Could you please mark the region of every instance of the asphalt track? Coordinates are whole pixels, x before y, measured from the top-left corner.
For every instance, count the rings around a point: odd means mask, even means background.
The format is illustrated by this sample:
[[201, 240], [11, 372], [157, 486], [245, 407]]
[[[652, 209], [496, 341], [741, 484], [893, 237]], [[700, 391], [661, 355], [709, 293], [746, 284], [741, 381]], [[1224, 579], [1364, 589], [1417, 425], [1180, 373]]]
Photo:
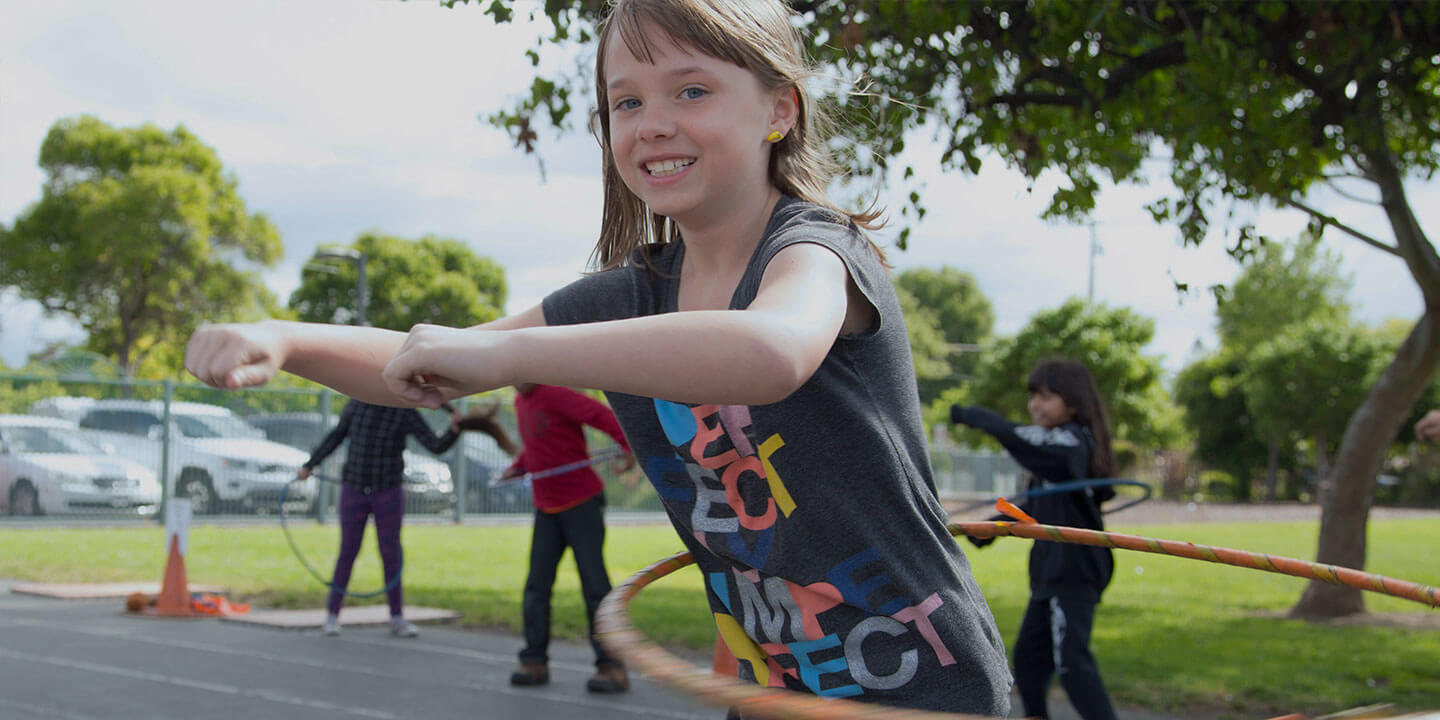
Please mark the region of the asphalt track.
[[347, 627], [340, 637], [323, 637], [314, 630], [280, 630], [212, 619], [159, 619], [125, 614], [121, 599], [66, 600], [10, 593], [11, 584], [0, 580], [0, 718], [7, 720], [193, 720], [200, 718], [331, 720], [338, 718], [403, 719], [557, 718], [719, 720], [725, 711], [706, 707], [644, 679], [633, 677], [629, 693], [596, 696], [584, 689], [594, 661], [587, 644], [552, 643], [551, 684], [536, 688], [514, 688], [507, 683], [521, 641], [513, 635], [452, 629], [443, 625], [424, 625], [416, 639], [396, 639], [382, 626]]
[[[294, 719], [449, 720], [584, 718], [598, 720], [720, 720], [725, 714], [633, 674], [630, 692], [614, 695], [591, 695], [583, 686], [593, 670], [590, 646], [573, 642], [552, 642], [551, 684], [536, 688], [516, 688], [507, 684], [521, 640], [515, 635], [422, 624], [419, 638], [396, 639], [382, 626], [349, 626], [337, 637], [323, 637], [314, 629], [279, 629], [213, 619], [170, 619], [141, 617], [123, 612], [123, 599], [73, 600], [11, 593], [14, 582], [0, 580], [0, 720], [101, 720]], [[1051, 695], [1051, 720], [1080, 720], [1058, 690]], [[1182, 720], [1120, 709], [1120, 720]]]

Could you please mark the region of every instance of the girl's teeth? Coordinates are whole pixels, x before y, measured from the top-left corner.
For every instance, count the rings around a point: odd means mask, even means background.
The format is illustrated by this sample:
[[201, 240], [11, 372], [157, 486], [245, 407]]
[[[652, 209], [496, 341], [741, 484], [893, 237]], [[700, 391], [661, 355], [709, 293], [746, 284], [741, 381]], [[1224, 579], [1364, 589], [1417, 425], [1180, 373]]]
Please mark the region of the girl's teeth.
[[653, 176], [667, 176], [675, 174], [692, 164], [694, 160], [667, 160], [665, 161], [655, 162], [646, 164], [647, 171]]

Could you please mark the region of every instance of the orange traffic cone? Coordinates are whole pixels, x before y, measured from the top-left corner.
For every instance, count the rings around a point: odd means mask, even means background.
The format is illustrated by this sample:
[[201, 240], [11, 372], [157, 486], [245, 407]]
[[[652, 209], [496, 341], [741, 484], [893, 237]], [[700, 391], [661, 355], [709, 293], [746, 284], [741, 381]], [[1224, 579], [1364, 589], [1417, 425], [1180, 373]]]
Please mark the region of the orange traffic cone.
[[143, 614], [172, 617], [181, 617], [202, 616], [192, 610], [191, 601], [183, 555], [179, 551], [179, 536], [172, 536], [161, 589], [154, 606], [145, 608]]

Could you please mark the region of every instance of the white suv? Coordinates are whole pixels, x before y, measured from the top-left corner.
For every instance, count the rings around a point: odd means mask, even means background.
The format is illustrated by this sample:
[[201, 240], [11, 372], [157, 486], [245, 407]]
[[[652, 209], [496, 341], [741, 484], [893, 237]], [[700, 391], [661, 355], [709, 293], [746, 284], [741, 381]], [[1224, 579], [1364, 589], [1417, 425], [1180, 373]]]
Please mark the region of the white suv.
[[[195, 513], [215, 513], [224, 507], [237, 505], [246, 510], [263, 510], [276, 505], [283, 490], [309, 456], [297, 449], [265, 439], [264, 433], [242, 420], [227, 408], [199, 403], [175, 402], [170, 404], [169, 455], [168, 468], [176, 496], [190, 499]], [[97, 400], [87, 411], [78, 424], [95, 439], [114, 448], [117, 453], [136, 460], [160, 472], [164, 436], [164, 402], [135, 400]], [[300, 507], [307, 507], [314, 495], [314, 479], [293, 485], [287, 498]]]

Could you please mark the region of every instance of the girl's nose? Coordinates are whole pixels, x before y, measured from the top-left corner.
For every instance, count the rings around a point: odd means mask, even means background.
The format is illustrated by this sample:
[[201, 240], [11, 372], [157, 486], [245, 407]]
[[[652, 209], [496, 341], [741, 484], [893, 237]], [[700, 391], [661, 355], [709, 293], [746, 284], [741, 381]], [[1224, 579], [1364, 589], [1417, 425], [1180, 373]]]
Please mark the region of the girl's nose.
[[662, 108], [652, 105], [645, 108], [637, 127], [637, 136], [644, 141], [653, 141], [672, 137], [675, 133], [675, 123], [672, 115]]

